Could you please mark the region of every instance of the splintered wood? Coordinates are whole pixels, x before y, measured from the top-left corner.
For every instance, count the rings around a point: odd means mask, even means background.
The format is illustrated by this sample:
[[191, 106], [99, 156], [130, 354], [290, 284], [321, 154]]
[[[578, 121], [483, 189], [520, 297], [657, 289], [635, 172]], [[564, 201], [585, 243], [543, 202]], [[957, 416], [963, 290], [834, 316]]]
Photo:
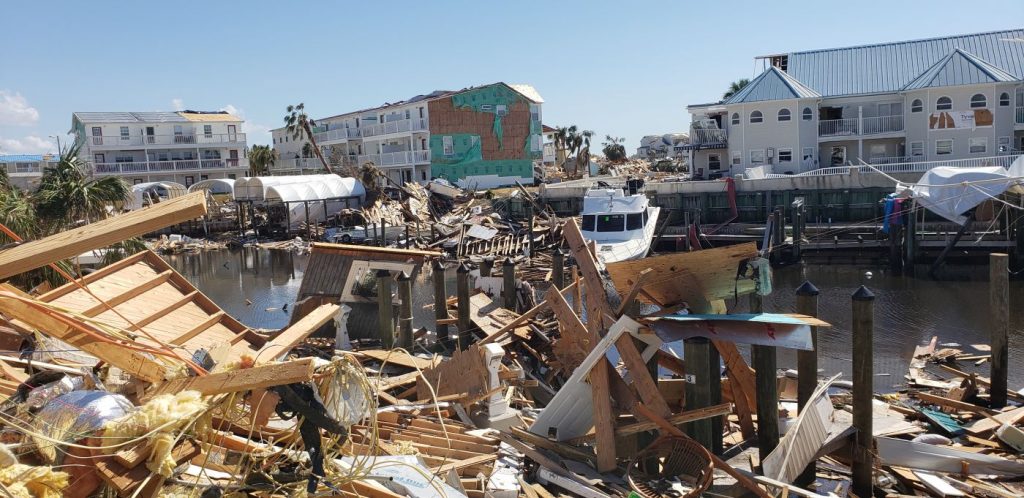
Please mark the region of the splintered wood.
[[456, 395], [466, 394], [468, 398], [488, 393], [488, 384], [489, 374], [480, 347], [474, 344], [465, 350], [457, 350], [453, 352], [451, 358], [423, 371], [421, 376], [417, 381], [417, 399], [428, 401], [432, 399], [431, 387], [437, 396]]

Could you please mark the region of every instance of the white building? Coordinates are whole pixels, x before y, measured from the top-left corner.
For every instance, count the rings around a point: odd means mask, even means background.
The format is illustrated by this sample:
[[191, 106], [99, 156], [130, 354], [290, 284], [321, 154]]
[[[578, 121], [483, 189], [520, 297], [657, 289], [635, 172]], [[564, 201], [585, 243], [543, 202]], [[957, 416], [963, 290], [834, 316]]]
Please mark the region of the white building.
[[690, 155], [695, 178], [740, 174], [752, 167], [765, 167], [768, 173], [794, 174], [820, 168], [864, 163], [889, 165], [927, 161], [966, 160], [982, 164], [994, 164], [1024, 147], [1024, 29], [853, 47], [790, 53], [761, 57], [768, 68], [737, 93], [721, 102], [688, 106], [691, 116]]
[[56, 154], [28, 154], [26, 155], [0, 155], [0, 166], [6, 170], [7, 176], [11, 185], [23, 190], [31, 190], [35, 189], [44, 169], [55, 165], [59, 158]]
[[75, 134], [77, 143], [81, 143], [80, 156], [91, 165], [94, 175], [116, 175], [122, 177], [131, 184], [165, 181], [170, 181], [188, 186], [203, 180], [221, 178], [233, 179], [245, 176], [249, 164], [245, 157], [246, 143], [245, 133], [240, 132], [243, 120], [225, 112], [181, 111], [176, 112], [73, 112], [71, 133]]
[[684, 146], [689, 143], [689, 136], [685, 133], [671, 133], [662, 135], [652, 135], [641, 137], [640, 145], [637, 149], [637, 157], [644, 159], [652, 159], [656, 160], [669, 158], [676, 159], [681, 159], [685, 158], [686, 152]]

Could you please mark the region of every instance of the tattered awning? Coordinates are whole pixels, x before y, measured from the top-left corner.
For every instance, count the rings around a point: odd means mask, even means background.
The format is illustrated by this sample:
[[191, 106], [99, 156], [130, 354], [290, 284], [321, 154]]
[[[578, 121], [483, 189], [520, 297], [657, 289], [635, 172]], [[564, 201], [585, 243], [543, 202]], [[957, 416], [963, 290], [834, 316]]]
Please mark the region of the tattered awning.
[[811, 327], [831, 327], [829, 323], [807, 315], [763, 313], [765, 314], [675, 314], [658, 317], [647, 320], [651, 329], [665, 342], [673, 342], [696, 337], [701, 337], [738, 343], [783, 347], [792, 349], [813, 350]]
[[925, 172], [916, 184], [908, 185], [896, 184], [896, 194], [914, 199], [917, 203], [941, 217], [962, 225], [967, 221], [965, 213], [987, 200], [995, 198], [1007, 191], [1022, 192], [1021, 183], [1024, 178], [1024, 156], [1020, 156], [1007, 168], [998, 165], [973, 167], [936, 167]]

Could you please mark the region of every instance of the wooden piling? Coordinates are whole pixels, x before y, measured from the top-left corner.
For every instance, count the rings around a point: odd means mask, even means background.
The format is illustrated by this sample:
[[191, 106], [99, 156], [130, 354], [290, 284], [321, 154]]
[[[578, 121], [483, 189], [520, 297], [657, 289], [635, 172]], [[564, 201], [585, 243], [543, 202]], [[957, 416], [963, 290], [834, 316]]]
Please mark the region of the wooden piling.
[[434, 299], [435, 319], [438, 321], [436, 327], [436, 333], [438, 340], [444, 342], [449, 338], [449, 328], [447, 324], [439, 321], [448, 319], [445, 265], [439, 260], [435, 260], [433, 264]]
[[991, 349], [990, 374], [991, 379], [990, 394], [990, 403], [993, 408], [1004, 408], [1007, 402], [1008, 376], [1008, 342], [1009, 320], [1009, 292], [1008, 255], [1001, 253], [991, 253], [990, 258], [990, 298], [991, 310], [990, 337]]
[[890, 267], [894, 274], [898, 275], [902, 274], [903, 264], [903, 246], [902, 242], [903, 236], [903, 224], [890, 224], [889, 231], [889, 235], [890, 253], [889, 257], [890, 261]]
[[775, 226], [774, 224], [775, 231], [774, 235], [778, 246], [781, 247], [785, 245], [786, 232], [785, 225], [785, 219], [782, 207], [780, 206], [775, 208], [774, 214]]
[[861, 286], [852, 296], [852, 347], [853, 387], [852, 391], [853, 425], [857, 431], [853, 450], [852, 491], [858, 496], [867, 497], [872, 495], [873, 443], [873, 307], [874, 295], [865, 286]]
[[559, 290], [565, 287], [565, 275], [564, 268], [565, 252], [560, 248], [556, 248], [552, 256], [552, 283]]
[[903, 243], [904, 247], [904, 273], [913, 277], [915, 268], [917, 251], [917, 219], [916, 206], [912, 206], [907, 219]]
[[378, 290], [378, 302], [379, 330], [378, 335], [382, 348], [386, 350], [394, 347], [394, 332], [392, 294], [391, 286], [392, 278], [389, 270], [379, 269], [376, 274]]
[[[818, 376], [818, 358], [817, 354], [818, 344], [817, 327], [811, 327], [813, 349], [809, 351], [797, 350], [798, 390], [798, 406], [801, 411], [805, 409], [810, 398], [817, 386]], [[805, 281], [796, 291], [796, 312], [802, 314], [817, 317], [818, 311], [818, 298], [820, 291], [809, 281]], [[805, 487], [814, 482], [816, 471], [816, 466], [813, 460], [795, 481], [797, 485]], [[794, 227], [798, 225], [794, 222]]]
[[535, 215], [534, 208], [532, 202], [527, 204], [528, 230], [528, 253], [529, 257], [533, 257], [535, 254], [535, 250], [533, 238], [533, 234], [535, 223]]
[[481, 277], [489, 277], [492, 275], [493, 267], [495, 262], [495, 258], [491, 256], [488, 256], [482, 259], [480, 267], [480, 271]]
[[[756, 400], [758, 417], [758, 445], [760, 458], [763, 460], [779, 444], [779, 404], [776, 349], [771, 346], [751, 345], [751, 363], [755, 371]], [[756, 292], [750, 295], [750, 303], [751, 313], [759, 314], [763, 312], [762, 297]]]
[[[684, 390], [684, 402], [686, 411], [712, 406], [709, 377], [711, 370], [710, 359], [711, 342], [702, 336], [684, 340], [683, 350], [684, 362], [687, 367], [687, 384]], [[713, 448], [715, 439], [713, 435], [711, 419], [705, 419], [688, 423], [685, 428], [688, 435], [706, 448]]]
[[465, 350], [469, 345], [471, 337], [470, 332], [470, 305], [469, 301], [470, 297], [469, 279], [470, 267], [464, 262], [459, 265], [457, 272], [457, 301], [458, 327], [459, 331], [458, 340], [460, 350]]
[[516, 311], [517, 297], [515, 282], [515, 264], [511, 257], [505, 260], [502, 266], [503, 285], [502, 292], [504, 300], [504, 307], [509, 310]]
[[793, 207], [792, 218], [792, 241], [792, 262], [798, 262], [801, 258], [803, 232], [804, 208], [803, 202], [799, 202]]
[[413, 322], [412, 299], [412, 281], [410, 275], [403, 271], [396, 277], [399, 297], [401, 302], [400, 306], [399, 317], [398, 347], [411, 351], [413, 347]]

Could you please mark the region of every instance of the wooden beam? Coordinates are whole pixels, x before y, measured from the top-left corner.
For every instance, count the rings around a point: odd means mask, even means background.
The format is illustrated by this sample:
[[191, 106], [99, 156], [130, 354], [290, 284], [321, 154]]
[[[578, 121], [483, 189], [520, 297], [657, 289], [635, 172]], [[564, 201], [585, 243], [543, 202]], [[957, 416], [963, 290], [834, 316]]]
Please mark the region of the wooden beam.
[[956, 400], [923, 392], [919, 392], [911, 391], [909, 394], [927, 403], [950, 408], [961, 411], [966, 411], [987, 416], [991, 416], [998, 412], [993, 412], [976, 405]]
[[126, 302], [142, 294], [167, 282], [173, 273], [171, 269], [158, 274], [150, 279], [102, 302], [82, 312], [83, 316], [94, 317], [108, 310]]
[[660, 349], [655, 352], [655, 358], [659, 366], [668, 370], [684, 378], [686, 374], [685, 366], [685, 362], [681, 359], [666, 351]]
[[[687, 411], [665, 418], [668, 423], [675, 426], [694, 421], [715, 417], [728, 415], [732, 411], [732, 407], [727, 403]], [[617, 436], [621, 437], [648, 431], [658, 429], [658, 424], [654, 421], [644, 421], [618, 427], [615, 432]]]
[[651, 375], [637, 348], [632, 335], [624, 333], [616, 342], [616, 347], [632, 381], [632, 385], [639, 395], [642, 402], [656, 413], [663, 417], [669, 416], [672, 412]]
[[405, 249], [359, 245], [338, 244], [330, 243], [317, 242], [312, 244], [311, 250], [324, 253], [346, 255], [360, 257], [371, 257], [377, 255], [395, 255], [404, 257], [429, 258], [439, 258], [444, 255], [442, 252], [411, 249]]
[[[76, 280], [86, 286], [98, 280], [130, 266], [144, 259], [149, 250], [145, 250], [103, 267]], [[51, 302], [56, 299], [81, 288], [77, 284], [69, 283], [41, 295], [38, 299], [44, 302]]]
[[617, 316], [621, 316], [635, 299], [640, 292], [643, 286], [648, 280], [649, 276], [653, 273], [652, 269], [648, 268], [641, 271], [634, 282], [629, 291], [623, 298], [617, 311]]
[[755, 391], [755, 381], [753, 373], [740, 354], [734, 343], [720, 340], [712, 340], [712, 343], [718, 351], [726, 367], [733, 399], [742, 435], [746, 439], [750, 439], [756, 436], [753, 418], [757, 410]]
[[200, 334], [221, 321], [225, 314], [223, 311], [218, 311], [180, 336], [170, 341], [169, 344], [176, 345], [183, 345], [188, 341]]
[[[612, 311], [608, 305], [607, 296], [597, 264], [574, 218], [570, 218], [563, 226], [563, 234], [571, 252], [576, 260], [582, 274], [587, 292], [587, 316], [597, 323], [599, 328], [604, 314], [612, 315]], [[588, 322], [588, 329], [599, 335], [594, 328], [593, 330]]]
[[128, 213], [115, 216], [77, 228], [58, 233], [42, 239], [24, 243], [7, 250], [0, 252], [0, 279], [4, 279], [65, 259], [71, 258], [91, 250], [109, 246], [129, 238], [140, 236], [171, 225], [200, 217], [206, 214], [206, 201], [204, 192], [195, 192]]
[[142, 353], [121, 345], [96, 340], [94, 336], [87, 334], [66, 322], [73, 322], [85, 329], [104, 335], [91, 325], [83, 322], [77, 318], [59, 311], [48, 308], [43, 304], [30, 300], [23, 300], [5, 291], [0, 293], [0, 311], [14, 319], [22, 322], [24, 327], [41, 331], [45, 335], [59, 339], [148, 382], [155, 382], [163, 380], [166, 372], [163, 366]]
[[194, 299], [199, 291], [192, 291], [174, 302], [157, 311], [146, 316], [139, 320], [135, 321], [134, 325], [126, 330], [133, 331], [138, 330], [177, 310]]
[[325, 304], [315, 309], [297, 322], [284, 330], [253, 355], [259, 364], [273, 361], [285, 354], [307, 337], [334, 318], [340, 306], [336, 304]]
[[210, 374], [202, 377], [192, 377], [173, 379], [155, 387], [145, 394], [143, 402], [159, 394], [174, 393], [189, 390], [197, 391], [204, 395], [209, 395], [257, 389], [308, 381], [314, 377], [315, 358], [304, 358], [299, 360], [258, 366], [250, 368]]
[[[485, 344], [499, 340], [506, 334], [525, 323], [531, 318], [548, 307], [548, 301], [542, 301], [533, 308], [524, 313], [517, 318], [505, 325], [500, 329], [490, 334], [476, 343], [480, 344]], [[563, 296], [570, 292], [575, 291], [578, 287], [578, 281], [559, 291]]]

